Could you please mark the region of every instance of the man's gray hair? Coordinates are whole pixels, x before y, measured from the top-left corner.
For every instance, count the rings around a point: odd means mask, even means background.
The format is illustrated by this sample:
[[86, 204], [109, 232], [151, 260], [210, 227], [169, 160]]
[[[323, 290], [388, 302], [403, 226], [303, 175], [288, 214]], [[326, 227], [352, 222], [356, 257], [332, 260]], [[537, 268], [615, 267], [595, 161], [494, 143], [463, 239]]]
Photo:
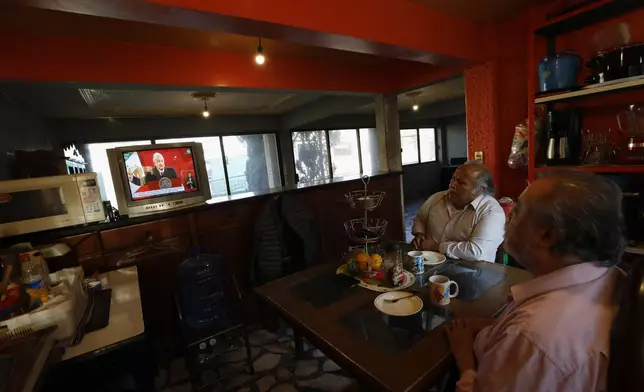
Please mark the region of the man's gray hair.
[[157, 158], [163, 158], [163, 155], [161, 153], [157, 152], [156, 151], [153, 155], [153, 162], [156, 162]]
[[488, 168], [483, 164], [479, 161], [474, 160], [472, 161], [467, 161], [464, 165], [476, 168], [477, 176], [476, 174], [477, 183], [483, 194], [491, 196], [494, 196], [496, 192], [492, 175]]
[[552, 187], [546, 195], [534, 200], [528, 207], [538, 226], [552, 231], [554, 239], [553, 252], [563, 256], [573, 255], [584, 261], [599, 261], [602, 266], [614, 266], [620, 261], [626, 246], [625, 235], [625, 228], [622, 210], [622, 191], [616, 184], [607, 178], [589, 172], [560, 170], [546, 173], [544, 177], [552, 180]]

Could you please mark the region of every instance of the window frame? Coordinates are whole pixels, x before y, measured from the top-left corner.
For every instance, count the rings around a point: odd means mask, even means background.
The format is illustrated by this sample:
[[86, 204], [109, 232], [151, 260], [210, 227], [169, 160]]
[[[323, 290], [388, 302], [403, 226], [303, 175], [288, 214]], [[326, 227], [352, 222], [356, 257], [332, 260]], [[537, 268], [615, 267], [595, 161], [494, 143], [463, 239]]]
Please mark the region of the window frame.
[[[439, 132], [440, 126], [436, 124], [426, 124], [428, 125], [408, 126], [400, 129], [415, 129], [416, 131], [417, 145], [418, 163], [402, 164], [403, 167], [434, 163], [440, 162], [439, 157], [438, 149], [439, 143], [438, 145]], [[421, 159], [421, 154], [420, 131], [421, 128], [426, 129], [430, 129], [430, 128], [434, 130], [434, 149], [435, 151], [434, 160], [430, 161], [422, 162]]]
[[[333, 160], [331, 152], [330, 138], [329, 131], [355, 130], [357, 142], [359, 165], [359, 176], [364, 175], [364, 170], [362, 156], [362, 146], [360, 138], [360, 128], [372, 128], [370, 127], [358, 127], [354, 129], [354, 127], [339, 127], [337, 128], [328, 128], [322, 129], [318, 128], [306, 129], [296, 129], [290, 130], [290, 135], [291, 151], [294, 155], [293, 144], [293, 134], [299, 132], [324, 131], [326, 139], [326, 150], [329, 158], [328, 160], [329, 180], [334, 180], [333, 165]], [[293, 159], [293, 170], [297, 175], [297, 171], [295, 159]], [[300, 184], [299, 175], [296, 184]]]

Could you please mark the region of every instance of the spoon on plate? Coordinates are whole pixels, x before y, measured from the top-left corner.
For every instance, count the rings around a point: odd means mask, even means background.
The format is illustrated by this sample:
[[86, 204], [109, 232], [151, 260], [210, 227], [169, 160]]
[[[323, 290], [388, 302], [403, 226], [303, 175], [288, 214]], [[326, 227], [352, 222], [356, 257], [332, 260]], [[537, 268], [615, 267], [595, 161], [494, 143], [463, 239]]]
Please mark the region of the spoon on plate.
[[385, 302], [396, 303], [401, 300], [404, 299], [413, 297], [417, 294], [411, 293], [411, 295], [401, 297], [393, 299], [384, 299]]

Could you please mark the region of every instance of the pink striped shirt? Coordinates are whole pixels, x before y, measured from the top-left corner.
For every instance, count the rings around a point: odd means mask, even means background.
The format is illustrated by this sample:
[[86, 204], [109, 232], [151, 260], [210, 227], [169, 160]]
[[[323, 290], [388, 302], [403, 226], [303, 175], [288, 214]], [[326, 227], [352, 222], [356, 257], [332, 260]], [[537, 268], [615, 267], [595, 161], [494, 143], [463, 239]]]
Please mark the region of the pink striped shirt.
[[465, 372], [457, 385], [459, 392], [476, 391], [586, 392], [605, 391], [608, 365], [610, 327], [616, 313], [615, 287], [621, 275], [620, 269], [600, 267], [595, 263], [584, 263], [566, 267], [512, 287], [511, 294], [514, 300], [494, 324], [481, 331], [475, 340], [474, 349], [478, 364], [478, 370]]

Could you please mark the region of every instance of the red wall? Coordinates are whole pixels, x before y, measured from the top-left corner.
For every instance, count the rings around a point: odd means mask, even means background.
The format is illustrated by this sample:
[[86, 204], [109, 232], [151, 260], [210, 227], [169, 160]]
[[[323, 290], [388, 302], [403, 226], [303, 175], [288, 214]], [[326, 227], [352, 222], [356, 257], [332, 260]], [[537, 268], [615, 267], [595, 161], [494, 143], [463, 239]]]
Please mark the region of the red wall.
[[468, 152], [469, 158], [473, 159], [476, 151], [482, 151], [484, 155], [484, 163], [491, 169], [498, 190], [497, 196], [507, 196], [516, 198], [524, 188], [527, 177], [527, 171], [522, 169], [510, 169], [507, 165], [515, 125], [525, 120], [527, 116], [527, 70], [526, 65], [527, 51], [526, 47], [527, 35], [526, 16], [499, 26], [496, 33], [496, 46], [493, 60], [470, 68], [465, 73]]

